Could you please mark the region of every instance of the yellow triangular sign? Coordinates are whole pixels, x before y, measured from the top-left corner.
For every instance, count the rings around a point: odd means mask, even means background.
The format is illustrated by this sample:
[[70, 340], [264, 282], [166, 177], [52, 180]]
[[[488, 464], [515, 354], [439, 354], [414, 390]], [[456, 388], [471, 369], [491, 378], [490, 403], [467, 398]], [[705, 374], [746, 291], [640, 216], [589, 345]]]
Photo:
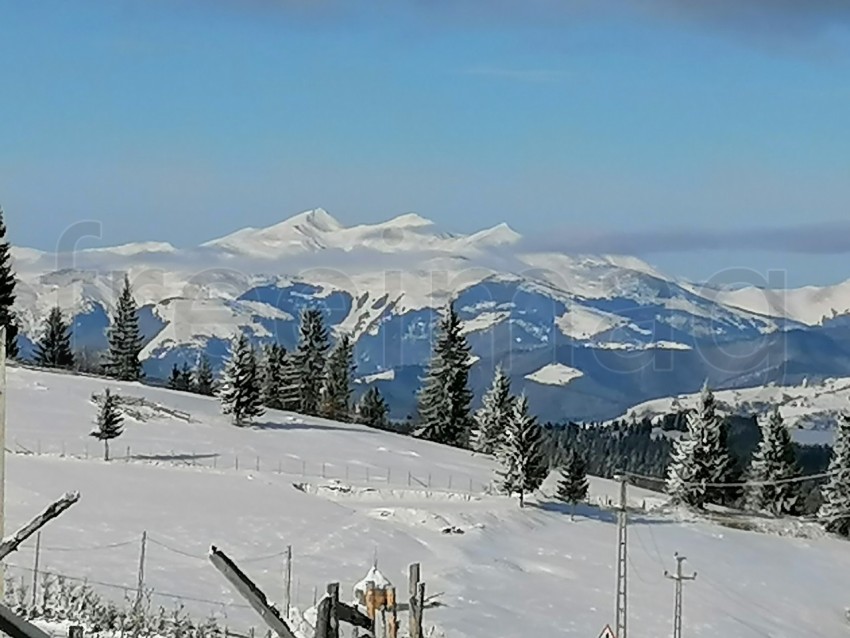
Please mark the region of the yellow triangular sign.
[[606, 625], [603, 629], [598, 638], [617, 638], [615, 633], [610, 626], [611, 625]]

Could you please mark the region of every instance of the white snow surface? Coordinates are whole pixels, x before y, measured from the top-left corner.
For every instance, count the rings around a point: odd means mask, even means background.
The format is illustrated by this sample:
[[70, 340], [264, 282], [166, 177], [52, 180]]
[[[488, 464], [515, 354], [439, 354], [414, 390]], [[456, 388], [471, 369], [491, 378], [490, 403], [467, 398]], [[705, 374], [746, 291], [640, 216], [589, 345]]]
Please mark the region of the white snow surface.
[[713, 296], [718, 302], [767, 316], [786, 318], [808, 325], [818, 325], [829, 319], [850, 313], [850, 280], [835, 285], [820, 287], [815, 286], [787, 289], [767, 289], [755, 287], [748, 287], [731, 290], [716, 291]]
[[[125, 592], [99, 583], [135, 586], [141, 531], [148, 530], [145, 584], [155, 590], [154, 603], [171, 605], [162, 593], [181, 594], [193, 614], [226, 611], [228, 625], [238, 630], [262, 625], [207, 560], [208, 545], [215, 544], [233, 557], [274, 601], [281, 600], [282, 551], [291, 543], [294, 553], [294, 601], [302, 611], [312, 605], [314, 586], [321, 593], [328, 582], [338, 581], [346, 592], [368, 572], [377, 549], [381, 571], [392, 581], [405, 584], [407, 563], [421, 561], [428, 594], [438, 594], [443, 606], [426, 610], [425, 625], [436, 625], [450, 638], [525, 635], [595, 637], [613, 618], [616, 529], [613, 512], [583, 505], [572, 523], [566, 509], [538, 493], [522, 511], [511, 498], [481, 494], [481, 485], [490, 480], [494, 463], [488, 458], [389, 433], [281, 412], [269, 412], [255, 428], [237, 428], [227, 423], [214, 399], [99, 379], [13, 368], [8, 373], [8, 448], [7, 463], [7, 530], [17, 527], [66, 490], [80, 489], [81, 501], [43, 529], [41, 568], [87, 579], [103, 594], [121, 600]], [[687, 567], [698, 570], [698, 580], [685, 585], [687, 635], [702, 638], [764, 636], [792, 638], [846, 635], [850, 561], [847, 542], [818, 534], [800, 539], [739, 530], [653, 509], [630, 516], [629, 619], [632, 636], [667, 636], [671, 622], [672, 584], [661, 574], [674, 565], [673, 552], [688, 555]], [[101, 446], [87, 436], [95, 411], [89, 396], [107, 387], [162, 407], [144, 420], [127, 419], [123, 436], [112, 443], [116, 459], [106, 464], [96, 456]], [[5, 562], [8, 573], [28, 580], [33, 559], [32, 541]], [[591, 502], [612, 498], [618, 488], [608, 480], [591, 480]], [[662, 500], [656, 493], [630, 488], [630, 504], [651, 506]], [[133, 459], [121, 459], [129, 445]]]
[[526, 379], [542, 384], [563, 386], [584, 375], [580, 370], [558, 363], [546, 365], [532, 373], [525, 375]]
[[[790, 428], [795, 439], [805, 444], [831, 443], [834, 426], [843, 415], [850, 413], [850, 378], [825, 379], [822, 383], [804, 383], [794, 386], [781, 386], [773, 385], [714, 391], [720, 413], [749, 416], [754, 415], [765, 415], [777, 405], [786, 424]], [[629, 418], [633, 415], [639, 418], [652, 418], [697, 406], [699, 392], [652, 400], [637, 405], [629, 409], [621, 418]]]

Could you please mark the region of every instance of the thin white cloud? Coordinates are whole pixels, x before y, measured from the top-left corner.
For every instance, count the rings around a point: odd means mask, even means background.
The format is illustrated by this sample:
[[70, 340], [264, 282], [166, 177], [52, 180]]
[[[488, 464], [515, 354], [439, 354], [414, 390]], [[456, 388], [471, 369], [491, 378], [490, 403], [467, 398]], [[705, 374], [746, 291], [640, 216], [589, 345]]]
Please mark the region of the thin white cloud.
[[778, 227], [712, 229], [700, 228], [675, 228], [638, 231], [590, 231], [579, 229], [552, 230], [544, 235], [527, 237], [522, 242], [521, 249], [532, 251], [546, 251], [570, 253], [644, 255], [701, 251], [755, 251], [815, 255], [850, 254], [850, 222], [827, 222]]

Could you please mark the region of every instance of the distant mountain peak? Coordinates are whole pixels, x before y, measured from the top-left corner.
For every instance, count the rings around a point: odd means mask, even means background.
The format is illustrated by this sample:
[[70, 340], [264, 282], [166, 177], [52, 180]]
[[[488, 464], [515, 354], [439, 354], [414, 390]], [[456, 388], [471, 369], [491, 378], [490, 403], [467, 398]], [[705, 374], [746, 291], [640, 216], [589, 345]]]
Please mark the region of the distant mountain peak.
[[322, 208], [317, 208], [311, 210], [305, 211], [290, 218], [281, 224], [290, 226], [299, 225], [305, 225], [314, 228], [323, 232], [333, 232], [345, 228], [339, 221]]
[[391, 219], [390, 220], [378, 225], [388, 228], [413, 228], [429, 226], [433, 226], [434, 222], [413, 212], [408, 212], [410, 213], [403, 214]]

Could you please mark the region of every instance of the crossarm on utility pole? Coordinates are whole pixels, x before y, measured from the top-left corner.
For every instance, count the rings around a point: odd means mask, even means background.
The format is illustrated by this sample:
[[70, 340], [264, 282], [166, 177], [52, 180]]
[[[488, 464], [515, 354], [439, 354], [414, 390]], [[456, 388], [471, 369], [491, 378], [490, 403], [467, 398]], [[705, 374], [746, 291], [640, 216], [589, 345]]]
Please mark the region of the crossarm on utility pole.
[[79, 492], [69, 492], [53, 503], [23, 527], [17, 531], [11, 536], [5, 539], [0, 542], [0, 560], [16, 550], [22, 543], [35, 533], [49, 521], [56, 518], [80, 499]]
[[274, 606], [269, 603], [265, 595], [250, 578], [245, 575], [233, 561], [223, 552], [213, 545], [210, 549], [209, 558], [213, 564], [232, 585], [236, 590], [260, 616], [267, 625], [281, 638], [297, 638]]

